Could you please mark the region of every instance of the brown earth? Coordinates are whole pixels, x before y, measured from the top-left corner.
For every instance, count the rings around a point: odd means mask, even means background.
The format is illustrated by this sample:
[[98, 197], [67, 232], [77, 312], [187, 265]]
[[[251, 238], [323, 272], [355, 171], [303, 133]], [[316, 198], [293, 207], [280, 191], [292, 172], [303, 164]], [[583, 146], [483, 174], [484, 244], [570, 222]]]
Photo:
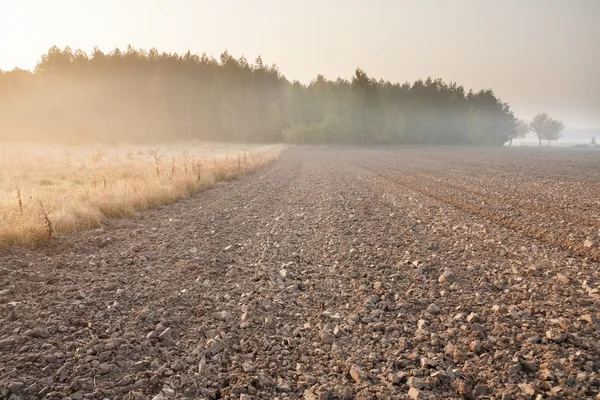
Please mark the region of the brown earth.
[[138, 218], [107, 221], [102, 229], [64, 235], [40, 250], [0, 249], [0, 399], [115, 399], [247, 399], [488, 398], [505, 399], [598, 398], [600, 387], [600, 153], [582, 150], [494, 149], [405, 149], [399, 150], [303, 149], [288, 149], [277, 162], [241, 179], [222, 185], [178, 203], [142, 213]]

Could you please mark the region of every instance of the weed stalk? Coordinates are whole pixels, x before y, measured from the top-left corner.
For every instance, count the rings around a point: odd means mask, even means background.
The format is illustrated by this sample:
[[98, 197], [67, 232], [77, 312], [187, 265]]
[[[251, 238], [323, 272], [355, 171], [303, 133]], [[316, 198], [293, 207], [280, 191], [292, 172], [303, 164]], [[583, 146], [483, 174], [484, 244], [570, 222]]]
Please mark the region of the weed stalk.
[[16, 190], [18, 205], [21, 217], [22, 215], [23, 217], [23, 205], [21, 192], [19, 187], [17, 187]]
[[39, 205], [40, 205], [41, 213], [45, 223], [46, 230], [48, 234], [48, 238], [52, 238], [54, 231], [53, 225], [49, 217], [48, 213], [47, 213], [41, 200], [38, 199]]
[[152, 155], [154, 159], [155, 163], [156, 173], [159, 178], [160, 176], [160, 156], [158, 153], [158, 149], [151, 149], [153, 150], [149, 150], [150, 155]]

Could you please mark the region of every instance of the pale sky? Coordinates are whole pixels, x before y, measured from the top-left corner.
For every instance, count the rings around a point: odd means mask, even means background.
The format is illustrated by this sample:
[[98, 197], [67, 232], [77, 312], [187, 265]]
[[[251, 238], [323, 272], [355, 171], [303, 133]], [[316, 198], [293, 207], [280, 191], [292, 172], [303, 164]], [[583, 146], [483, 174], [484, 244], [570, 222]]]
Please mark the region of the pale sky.
[[376, 78], [402, 82], [430, 76], [457, 82], [469, 89], [492, 88], [498, 96], [509, 103], [517, 116], [528, 119], [537, 112], [545, 111], [574, 128], [600, 128], [600, 0], [241, 0], [53, 0], [0, 0], [0, 68], [6, 70], [16, 67], [32, 69], [42, 53], [52, 46], [79, 48], [90, 52], [95, 45], [107, 51], [117, 47], [156, 48], [160, 51], [206, 53], [217, 57], [225, 48], [236, 57], [243, 55], [252, 62], [259, 54], [267, 64], [276, 63], [287, 79], [307, 82], [320, 73], [330, 78], [350, 77], [357, 66]]

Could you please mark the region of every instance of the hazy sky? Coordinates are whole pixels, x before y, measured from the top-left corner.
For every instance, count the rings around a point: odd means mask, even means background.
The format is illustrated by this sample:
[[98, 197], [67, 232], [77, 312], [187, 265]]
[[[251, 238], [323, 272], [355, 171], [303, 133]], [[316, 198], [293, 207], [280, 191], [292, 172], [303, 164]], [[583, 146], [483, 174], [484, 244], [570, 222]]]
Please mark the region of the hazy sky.
[[108, 50], [129, 44], [146, 49], [154, 47], [162, 51], [207, 53], [216, 57], [225, 49], [235, 56], [245, 55], [251, 62], [259, 53], [268, 64], [276, 63], [287, 78], [307, 82], [319, 73], [331, 78], [350, 77], [356, 67], [362, 67], [373, 77], [402, 82], [430, 76], [458, 82], [468, 88], [492, 88], [503, 100], [509, 102], [518, 117], [528, 118], [536, 112], [545, 111], [565, 120], [570, 127], [600, 128], [600, 0], [298, 0], [101, 0], [0, 0], [0, 69], [32, 68], [41, 54], [54, 45], [90, 50], [95, 46]]

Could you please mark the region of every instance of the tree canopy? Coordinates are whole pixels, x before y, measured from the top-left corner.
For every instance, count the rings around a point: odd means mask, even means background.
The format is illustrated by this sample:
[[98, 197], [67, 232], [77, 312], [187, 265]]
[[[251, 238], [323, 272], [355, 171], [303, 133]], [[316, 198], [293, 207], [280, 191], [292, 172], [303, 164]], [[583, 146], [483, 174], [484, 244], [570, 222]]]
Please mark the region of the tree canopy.
[[531, 130], [529, 125], [524, 121], [520, 119], [516, 119], [516, 125], [515, 129], [511, 132], [509, 134], [509, 146], [512, 145], [512, 141], [515, 139], [521, 139], [526, 137], [527, 133]]
[[499, 99], [490, 88], [475, 92], [453, 82], [430, 78], [410, 83], [394, 83], [373, 78], [361, 69], [356, 69], [350, 80], [343, 79], [329, 80], [320, 74], [308, 84], [287, 80], [275, 65], [266, 65], [259, 56], [252, 64], [243, 57], [236, 58], [226, 51], [217, 59], [206, 55], [166, 53], [151, 49], [147, 51], [130, 47], [105, 53], [96, 48], [91, 54], [69, 48], [52, 47], [43, 55], [33, 71], [20, 70], [0, 71], [0, 139], [11, 139], [89, 141], [148, 141], [192, 138], [210, 140], [254, 142], [334, 143], [363, 145], [380, 144], [455, 144], [500, 145], [516, 136], [518, 125], [510, 107]]
[[536, 133], [539, 141], [540, 147], [542, 140], [547, 140], [549, 147], [550, 141], [559, 139], [562, 135], [565, 126], [563, 122], [552, 118], [546, 113], [539, 113], [534, 116], [530, 124], [531, 130]]

